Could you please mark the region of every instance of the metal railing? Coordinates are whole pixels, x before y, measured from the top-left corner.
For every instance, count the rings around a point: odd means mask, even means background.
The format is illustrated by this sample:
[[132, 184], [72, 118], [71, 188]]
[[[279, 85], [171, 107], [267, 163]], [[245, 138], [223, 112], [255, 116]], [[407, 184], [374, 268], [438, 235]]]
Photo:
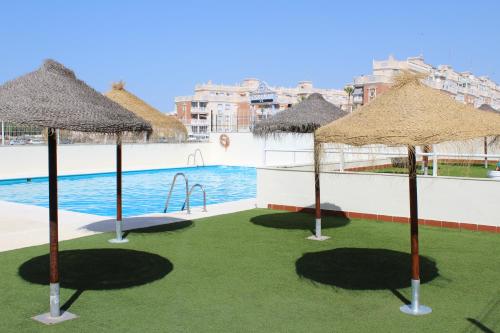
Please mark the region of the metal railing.
[[[342, 148], [328, 148], [323, 150], [323, 154], [339, 154], [339, 171], [344, 173], [346, 162], [345, 155], [363, 155], [386, 156], [406, 158], [408, 153], [404, 152], [370, 151], [354, 150], [356, 151]], [[474, 154], [442, 153], [433, 151], [429, 153], [417, 152], [416, 156], [425, 157], [423, 156], [432, 157], [433, 171], [432, 176], [438, 176], [438, 167], [439, 159], [444, 157], [464, 159], [479, 158], [484, 159], [485, 168], [488, 168], [488, 160], [500, 159], [500, 154]], [[310, 163], [313, 162], [313, 149], [296, 149], [292, 150], [280, 149], [264, 149], [264, 154], [263, 165], [267, 166], [268, 153], [272, 152], [281, 153], [287, 153], [292, 155], [292, 163], [288, 166], [299, 166], [306, 165], [303, 163], [297, 163], [297, 154], [308, 154], [312, 157]]]
[[184, 206], [188, 205], [187, 206], [187, 213], [190, 214], [189, 190], [188, 181], [188, 180], [187, 176], [183, 173], [176, 173], [174, 176], [165, 205], [164, 212], [165, 213], [167, 212], [169, 203], [177, 178], [177, 177], [181, 176], [184, 177], [185, 183], [185, 188], [186, 200]]
[[19, 125], [8, 122], [0, 121], [0, 145], [26, 145], [33, 144], [33, 145], [46, 143], [46, 135], [44, 137], [45, 132], [43, 128], [36, 126]]
[[188, 194], [188, 197], [183, 206], [181, 210], [184, 210], [186, 203], [190, 198], [194, 189], [197, 187], [200, 188], [203, 194], [203, 212], [207, 212], [206, 205], [206, 193], [205, 189], [203, 185], [197, 183], [192, 186]]
[[177, 178], [177, 177], [182, 176], [185, 181], [185, 200], [181, 210], [182, 212], [185, 208], [188, 215], [191, 213], [190, 204], [190, 198], [194, 189], [196, 188], [200, 188], [203, 194], [203, 212], [207, 212], [206, 203], [206, 191], [204, 186], [198, 183], [194, 184], [190, 189], [189, 184], [187, 176], [183, 173], [180, 172], [175, 174], [171, 185], [167, 199], [165, 204], [164, 213], [166, 213], [168, 209], [169, 204]]
[[187, 163], [188, 167], [190, 165], [191, 157], [193, 157], [193, 164], [194, 166], [198, 166], [196, 158], [197, 157], [197, 153], [199, 153], [199, 155], [202, 161], [202, 166], [205, 166], [205, 164], [202, 152], [201, 151], [198, 147], [194, 152], [188, 155]]

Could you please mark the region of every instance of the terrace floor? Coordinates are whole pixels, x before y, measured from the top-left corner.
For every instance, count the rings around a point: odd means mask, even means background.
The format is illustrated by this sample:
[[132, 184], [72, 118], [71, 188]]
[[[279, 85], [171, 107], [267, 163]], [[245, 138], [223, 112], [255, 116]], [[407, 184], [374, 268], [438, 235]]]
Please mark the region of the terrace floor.
[[61, 301], [63, 308], [78, 315], [77, 319], [46, 328], [29, 317], [48, 311], [48, 268], [47, 245], [38, 246], [0, 253], [2, 272], [0, 315], [0, 332], [320, 332], [493, 332], [500, 329], [500, 234], [438, 229], [421, 227], [422, 279], [422, 303], [432, 307], [434, 313], [421, 317], [403, 315], [398, 309], [409, 298], [409, 225], [327, 217], [324, 233], [332, 238], [323, 242], [307, 241], [313, 222], [312, 215], [260, 209], [253, 210], [127, 231], [128, 244], [109, 245], [110, 232], [61, 242]]

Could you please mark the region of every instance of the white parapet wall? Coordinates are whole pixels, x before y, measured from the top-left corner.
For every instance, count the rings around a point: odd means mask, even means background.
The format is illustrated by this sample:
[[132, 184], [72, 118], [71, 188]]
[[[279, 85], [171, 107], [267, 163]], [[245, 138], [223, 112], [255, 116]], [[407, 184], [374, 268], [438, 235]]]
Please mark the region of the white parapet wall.
[[[187, 166], [188, 156], [197, 150], [201, 151], [205, 165], [263, 166], [264, 161], [264, 147], [286, 149], [311, 148], [312, 142], [312, 135], [301, 136], [291, 135], [264, 140], [258, 137], [254, 137], [252, 133], [225, 133], [230, 138], [228, 147], [222, 147], [219, 140], [221, 133], [212, 133], [209, 142], [195, 143], [123, 144], [123, 167], [124, 171], [157, 169]], [[79, 145], [63, 144], [58, 146], [58, 170], [60, 175], [67, 175], [109, 172], [115, 171], [115, 162], [116, 146], [112, 144], [85, 144]], [[26, 145], [24, 146], [0, 146], [0, 179], [46, 177], [48, 171], [47, 145]], [[199, 153], [197, 153], [197, 165], [202, 163]], [[285, 159], [281, 158], [284, 164], [289, 162]]]
[[[452, 223], [492, 226], [500, 230], [500, 216], [498, 212], [498, 199], [500, 195], [500, 182], [495, 180], [466, 178], [418, 176], [418, 196], [419, 218], [443, 226]], [[351, 172], [322, 172], [321, 177], [321, 200], [323, 209], [346, 212], [353, 216], [372, 218], [377, 217], [381, 220], [407, 218], [409, 214], [408, 176], [404, 175]], [[314, 177], [312, 171], [275, 168], [257, 168], [257, 205], [262, 208], [272, 206], [277, 207], [284, 206], [290, 208], [314, 207]]]
[[[261, 166], [263, 146], [260, 139], [255, 138], [249, 133], [228, 134], [231, 140], [227, 149], [220, 145], [218, 135], [212, 135], [210, 141], [205, 143], [174, 143], [152, 144], [123, 144], [123, 171], [160, 169], [165, 168], [183, 167], [187, 165], [189, 155], [194, 153], [198, 149], [201, 153], [202, 159], [198, 151], [196, 158], [197, 164], [218, 165]], [[84, 144], [80, 145], [64, 144], [58, 146], [58, 171], [60, 175], [70, 175], [109, 172], [114, 172], [116, 167], [116, 146], [112, 144]], [[48, 170], [47, 145], [26, 145], [24, 146], [0, 146], [0, 179], [46, 177]], [[194, 163], [192, 157], [190, 163]]]
[[[199, 149], [206, 165], [231, 165], [256, 167], [274, 165], [290, 166], [295, 165], [311, 165], [313, 160], [312, 148], [313, 144], [313, 134], [283, 134], [266, 138], [257, 137], [250, 133], [225, 133], [229, 138], [229, 146], [223, 147], [220, 143], [220, 133], [211, 133], [208, 142], [196, 143], [124, 144], [123, 151], [123, 167], [125, 171], [170, 168], [187, 166], [188, 156]], [[62, 144], [58, 146], [58, 166], [60, 175], [111, 172], [115, 171], [115, 144], [83, 145]], [[47, 176], [47, 147], [43, 145], [27, 145], [25, 146], [0, 146], [0, 179], [25, 178]], [[401, 153], [404, 157], [407, 151], [401, 148], [375, 147], [343, 147], [335, 144], [332, 149], [342, 148], [345, 153], [343, 159], [348, 167], [359, 166], [355, 163], [361, 162], [368, 166], [381, 164], [390, 157], [376, 154], [381, 152], [386, 153]], [[452, 143], [438, 146], [436, 150], [440, 152], [449, 152], [482, 153], [483, 141], [480, 139], [463, 144]], [[337, 170], [341, 155], [337, 152], [324, 153], [322, 157], [323, 164], [335, 164]], [[490, 149], [490, 153], [500, 152], [497, 146]], [[198, 152], [197, 163], [202, 163]], [[358, 154], [364, 151], [370, 154]], [[331, 148], [325, 146], [326, 151]]]
[[[185, 166], [187, 162], [187, 156], [197, 148], [208, 155], [209, 148], [208, 144], [136, 144], [130, 145], [126, 144], [123, 148], [123, 171], [150, 169], [158, 169]], [[58, 145], [58, 175], [67, 175], [112, 172], [116, 170], [116, 145]], [[48, 171], [47, 146], [43, 145], [31, 146], [0, 147], [0, 179], [46, 177]]]

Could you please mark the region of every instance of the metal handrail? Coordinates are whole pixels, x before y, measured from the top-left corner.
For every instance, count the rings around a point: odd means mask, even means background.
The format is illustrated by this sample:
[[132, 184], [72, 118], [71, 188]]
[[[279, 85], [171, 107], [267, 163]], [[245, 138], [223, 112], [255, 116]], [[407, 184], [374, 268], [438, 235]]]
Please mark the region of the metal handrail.
[[[195, 187], [199, 187], [201, 190], [203, 194], [203, 212], [207, 212], [206, 205], [206, 192], [204, 186], [198, 183], [196, 184], [194, 184], [189, 191], [188, 196], [188, 200], [192, 194], [193, 191]], [[182, 209], [183, 211], [185, 204], [186, 206], [186, 201], [183, 206]]]
[[194, 152], [188, 155], [187, 165], [189, 166], [190, 165], [191, 157], [193, 157], [193, 164], [194, 166], [198, 166], [196, 162], [197, 152], [199, 152], [199, 154], [202, 160], [202, 166], [205, 166], [205, 164], [203, 156], [201, 151], [198, 147]]
[[178, 172], [180, 173], [176, 173], [173, 179], [172, 185], [171, 185], [167, 199], [165, 204], [164, 213], [166, 213], [167, 212], [169, 203], [173, 190], [177, 177], [180, 176], [184, 177], [185, 181], [186, 191], [186, 197], [185, 206], [187, 203], [187, 212], [189, 215], [190, 211], [189, 192], [188, 177], [183, 173]]
[[205, 164], [203, 156], [201, 151], [198, 147], [196, 150], [195, 148], [194, 155], [194, 164], [197, 165], [196, 160], [196, 156], [197, 156], [196, 154], [198, 151], [201, 158], [202, 162], [202, 166], [205, 166]]

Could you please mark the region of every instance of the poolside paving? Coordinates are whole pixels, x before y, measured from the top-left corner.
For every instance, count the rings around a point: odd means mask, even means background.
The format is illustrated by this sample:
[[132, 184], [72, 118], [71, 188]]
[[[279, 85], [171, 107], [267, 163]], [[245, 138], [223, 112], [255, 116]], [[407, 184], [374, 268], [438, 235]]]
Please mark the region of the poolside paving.
[[[31, 205], [0, 201], [0, 252], [38, 245], [48, 244], [49, 239], [48, 224], [49, 212], [48, 208]], [[256, 199], [247, 199], [225, 203], [208, 205], [207, 212], [202, 212], [202, 207], [192, 207], [190, 215], [184, 211], [164, 214], [156, 213], [124, 218], [124, 230], [128, 230], [164, 224], [190, 220], [248, 210], [256, 207]], [[114, 231], [114, 218], [110, 217], [59, 210], [59, 240], [68, 240], [101, 233]]]

